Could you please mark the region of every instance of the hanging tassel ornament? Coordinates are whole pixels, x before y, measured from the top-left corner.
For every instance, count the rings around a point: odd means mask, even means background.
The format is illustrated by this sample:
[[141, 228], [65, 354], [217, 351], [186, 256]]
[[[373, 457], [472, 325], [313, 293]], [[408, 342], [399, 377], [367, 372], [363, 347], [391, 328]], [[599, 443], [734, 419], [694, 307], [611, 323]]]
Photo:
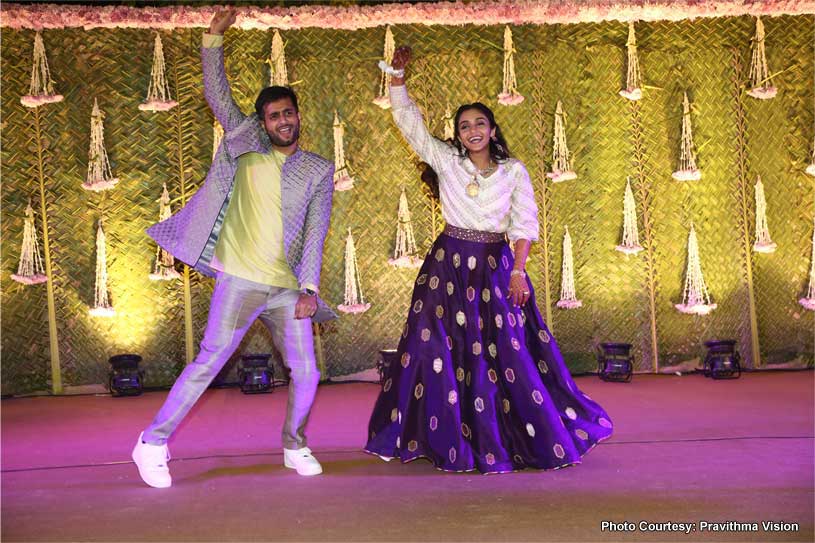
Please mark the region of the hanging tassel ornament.
[[107, 286], [106, 238], [103, 228], [102, 220], [100, 219], [98, 225], [96, 240], [96, 251], [97, 255], [96, 264], [94, 307], [90, 309], [89, 313], [94, 316], [101, 317], [110, 317], [115, 315], [114, 309], [110, 303], [108, 295]]
[[640, 68], [637, 52], [637, 47], [634, 26], [634, 21], [628, 23], [629, 28], [627, 45], [627, 69], [626, 88], [618, 92], [620, 95], [632, 101], [640, 100], [642, 97]]
[[334, 185], [336, 191], [345, 191], [354, 188], [354, 179], [349, 175], [344, 152], [344, 123], [340, 121], [338, 113], [335, 109], [333, 129], [334, 135], [334, 160], [335, 164]]
[[553, 155], [552, 171], [545, 175], [554, 182], [560, 182], [575, 179], [577, 176], [575, 172], [571, 170], [570, 155], [566, 140], [564, 114], [561, 101], [557, 102], [554, 125], [554, 132]]
[[34, 213], [30, 200], [25, 211], [23, 238], [20, 261], [18, 267], [17, 273], [10, 276], [13, 280], [26, 285], [30, 285], [42, 283], [47, 281], [40, 254], [35, 224]]
[[763, 184], [759, 176], [755, 186], [756, 217], [755, 221], [756, 239], [753, 248], [755, 252], [762, 253], [774, 253], [778, 245], [771, 240], [768, 227], [766, 209], [766, 202]]
[[572, 249], [572, 242], [568, 227], [566, 227], [564, 236], [563, 245], [562, 280], [560, 298], [556, 305], [560, 308], [567, 309], [572, 309], [582, 307], [582, 301], [578, 300], [576, 296], [574, 278], [574, 269]]
[[697, 236], [693, 224], [691, 225], [688, 241], [688, 258], [683, 295], [683, 303], [674, 305], [682, 313], [690, 314], [705, 315], [716, 309], [717, 304], [711, 303], [707, 288], [702, 274]]
[[624, 198], [624, 220], [622, 241], [620, 245], [616, 246], [616, 250], [629, 255], [636, 254], [644, 248], [639, 245], [637, 219], [634, 195], [630, 186], [630, 176], [627, 181]]
[[44, 104], [60, 102], [64, 98], [62, 94], [57, 94], [54, 90], [46, 55], [44, 43], [39, 31], [35, 35], [32, 67], [29, 94], [20, 98], [21, 104], [27, 107], [33, 108]]
[[275, 30], [272, 40], [271, 54], [268, 62], [270, 66], [270, 86], [288, 86], [288, 77], [285, 58], [284, 45], [278, 30]]
[[751, 64], [750, 71], [750, 83], [751, 89], [746, 93], [755, 98], [764, 100], [773, 98], [777, 93], [777, 89], [770, 85], [770, 79], [766, 57], [765, 48], [765, 35], [764, 26], [760, 17], [756, 17], [756, 32], [753, 39]]
[[[379, 92], [373, 103], [381, 108], [386, 110], [391, 107], [390, 100], [389, 91], [392, 75], [382, 70], [380, 78]], [[392, 63], [395, 50], [395, 44], [393, 35], [390, 26], [386, 26], [383, 58], [384, 62], [388, 65]]]
[[151, 79], [147, 95], [145, 102], [139, 104], [138, 108], [143, 111], [166, 111], [171, 109], [178, 104], [176, 101], [172, 100], [169, 85], [166, 78], [165, 62], [163, 50], [163, 46], [160, 34], [156, 33], [154, 43], [153, 62], [151, 72]]
[[104, 115], [100, 110], [96, 99], [94, 99], [94, 104], [91, 119], [91, 132], [88, 170], [85, 183], [81, 186], [86, 190], [97, 191], [103, 191], [112, 188], [118, 183], [119, 179], [113, 177], [108, 158], [104, 145], [104, 130], [103, 123]]
[[681, 140], [680, 163], [679, 169], [671, 174], [674, 179], [680, 181], [691, 181], [701, 179], [701, 171], [697, 168], [693, 148], [693, 142], [690, 113], [690, 105], [685, 91], [683, 101], [682, 134]]
[[[154, 281], [159, 280], [169, 280], [178, 279], [182, 276], [174, 269], [174, 257], [168, 252], [159, 246], [157, 247], [155, 264], [153, 273], [149, 274], [149, 279]], [[163, 186], [163, 191], [160, 199], [158, 200], [160, 204], [159, 213], [159, 222], [169, 219], [172, 214], [170, 203], [170, 197], [165, 184]]]
[[803, 298], [799, 299], [799, 303], [805, 308], [809, 310], [815, 310], [815, 228], [813, 228], [811, 260], [811, 265], [809, 275], [809, 282], [807, 296]]
[[212, 157], [213, 161], [215, 159], [217, 152], [220, 146], [224, 136], [224, 132], [223, 128], [217, 119], [214, 119], [213, 124], [213, 136]]
[[806, 173], [812, 176], [815, 176], [815, 140], [813, 143], [813, 149], [812, 153], [811, 162], [807, 167], [805, 171], [806, 171]]
[[415, 268], [420, 267], [423, 263], [423, 259], [419, 257], [416, 245], [408, 203], [404, 186], [403, 185], [399, 201], [396, 240], [393, 258], [389, 259], [388, 263], [396, 267]]
[[498, 103], [508, 106], [520, 104], [525, 98], [518, 93], [517, 86], [514, 63], [514, 48], [511, 29], [506, 25], [504, 33], [504, 42], [503, 47], [504, 53], [503, 76], [503, 85], [502, 92], [498, 94]]
[[341, 312], [357, 314], [366, 312], [372, 305], [365, 302], [361, 286], [354, 242], [350, 227], [346, 241], [345, 258], [345, 286], [344, 303], [337, 307]]

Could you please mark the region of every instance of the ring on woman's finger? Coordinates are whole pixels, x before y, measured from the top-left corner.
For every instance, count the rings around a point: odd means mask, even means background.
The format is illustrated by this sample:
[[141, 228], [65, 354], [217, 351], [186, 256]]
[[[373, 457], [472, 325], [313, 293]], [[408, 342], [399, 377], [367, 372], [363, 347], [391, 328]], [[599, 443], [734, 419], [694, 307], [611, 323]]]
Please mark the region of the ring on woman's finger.
[[531, 293], [528, 291], [523, 291], [522, 295], [523, 294], [524, 295], [528, 295]]

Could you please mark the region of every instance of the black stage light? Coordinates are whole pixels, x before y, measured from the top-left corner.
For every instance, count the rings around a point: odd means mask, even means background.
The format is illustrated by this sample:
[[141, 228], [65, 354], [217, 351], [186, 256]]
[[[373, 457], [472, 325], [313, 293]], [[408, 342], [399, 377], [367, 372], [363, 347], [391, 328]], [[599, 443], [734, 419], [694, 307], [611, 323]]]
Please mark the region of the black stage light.
[[273, 368], [268, 365], [271, 354], [249, 354], [241, 356], [241, 361], [238, 368], [238, 375], [240, 382], [241, 391], [246, 394], [254, 394], [258, 393], [271, 392], [274, 380], [273, 375]]
[[733, 340], [712, 340], [704, 343], [708, 350], [703, 365], [703, 372], [706, 377], [711, 377], [714, 379], [734, 379], [739, 378], [741, 373], [740, 360], [740, 356], [735, 347], [737, 341]]
[[379, 374], [380, 384], [384, 383], [386, 373], [388, 368], [394, 363], [398, 361], [397, 356], [397, 349], [383, 349], [379, 351], [380, 359], [377, 361], [376, 368]]
[[602, 352], [598, 353], [598, 374], [601, 379], [605, 381], [630, 382], [633, 374], [633, 356], [629, 353], [632, 345], [627, 343], [601, 343]]
[[143, 373], [138, 367], [143, 358], [136, 354], [119, 354], [109, 358], [111, 369], [109, 375], [109, 386], [112, 396], [116, 397], [125, 396], [136, 396], [141, 394], [143, 389]]

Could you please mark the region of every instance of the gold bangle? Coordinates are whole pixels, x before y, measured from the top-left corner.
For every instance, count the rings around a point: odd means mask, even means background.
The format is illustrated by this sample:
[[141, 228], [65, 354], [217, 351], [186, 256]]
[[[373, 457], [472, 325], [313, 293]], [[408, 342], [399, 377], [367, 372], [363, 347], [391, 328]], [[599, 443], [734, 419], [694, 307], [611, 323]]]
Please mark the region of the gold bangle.
[[510, 274], [510, 276], [517, 276], [526, 277], [526, 273], [524, 272], [526, 271], [513, 269]]

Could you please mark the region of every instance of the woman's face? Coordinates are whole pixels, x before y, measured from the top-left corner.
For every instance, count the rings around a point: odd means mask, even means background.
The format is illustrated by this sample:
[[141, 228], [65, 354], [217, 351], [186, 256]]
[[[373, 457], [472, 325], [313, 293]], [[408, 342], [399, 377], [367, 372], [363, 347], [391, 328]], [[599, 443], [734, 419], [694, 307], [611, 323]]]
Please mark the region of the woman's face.
[[459, 139], [466, 150], [470, 153], [475, 153], [489, 148], [489, 141], [495, 134], [495, 128], [491, 126], [488, 119], [485, 114], [478, 109], [469, 109], [462, 112], [458, 122], [458, 133]]

